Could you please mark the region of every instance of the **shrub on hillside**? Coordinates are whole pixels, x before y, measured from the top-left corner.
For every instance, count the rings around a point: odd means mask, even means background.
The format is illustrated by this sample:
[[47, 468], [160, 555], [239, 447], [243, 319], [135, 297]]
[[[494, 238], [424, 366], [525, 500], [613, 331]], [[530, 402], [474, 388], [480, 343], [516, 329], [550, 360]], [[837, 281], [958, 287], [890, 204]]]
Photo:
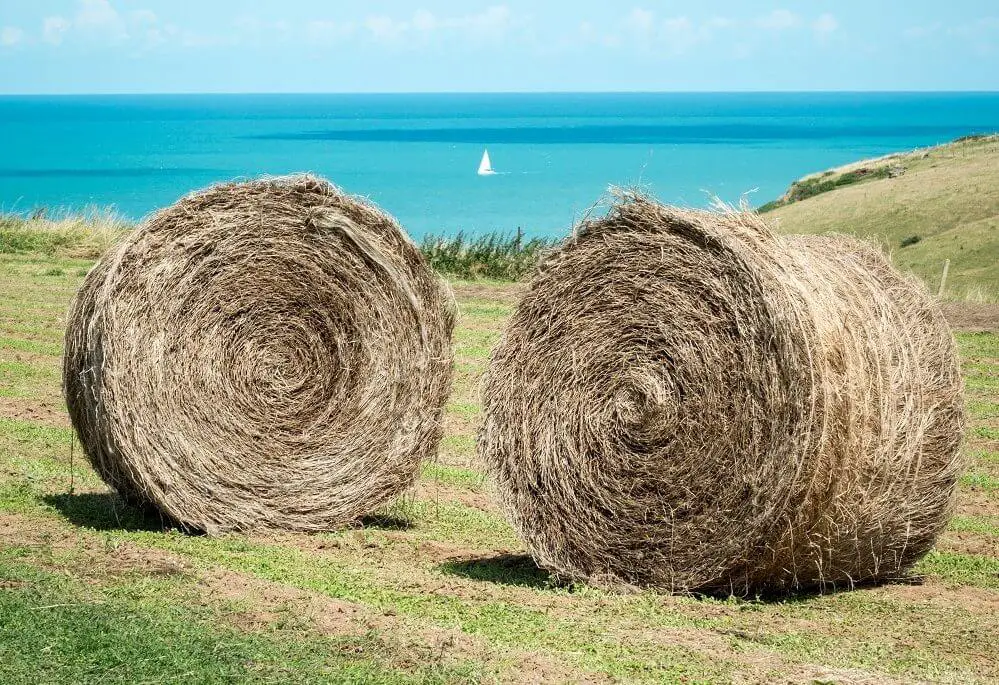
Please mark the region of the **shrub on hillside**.
[[516, 234], [508, 235], [497, 233], [476, 237], [469, 237], [460, 232], [453, 237], [426, 236], [419, 247], [433, 269], [441, 274], [464, 279], [486, 278], [500, 280], [517, 280], [531, 273], [544, 254], [558, 242], [554, 239], [536, 238], [525, 240], [519, 229]]

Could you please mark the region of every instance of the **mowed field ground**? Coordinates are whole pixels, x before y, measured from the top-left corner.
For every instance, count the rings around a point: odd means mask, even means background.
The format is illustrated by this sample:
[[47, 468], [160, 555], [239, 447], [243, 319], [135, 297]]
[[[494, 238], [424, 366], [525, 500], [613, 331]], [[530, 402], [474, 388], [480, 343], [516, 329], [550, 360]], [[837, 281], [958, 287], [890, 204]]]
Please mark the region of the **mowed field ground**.
[[732, 682], [985, 682], [999, 679], [999, 336], [992, 333], [959, 333], [971, 420], [965, 448], [969, 467], [959, 486], [956, 514], [935, 550], [915, 570], [922, 581], [777, 600], [669, 596], [645, 592], [625, 594], [576, 585], [560, 586], [531, 562], [495, 505], [475, 454], [475, 436], [480, 418], [479, 385], [490, 352], [515, 304], [519, 285], [455, 282], [461, 312], [456, 335], [456, 371], [439, 461], [426, 466], [417, 489], [403, 500], [354, 529], [319, 535], [273, 534], [194, 536], [163, 529], [162, 523], [125, 506], [98, 480], [74, 442], [59, 388], [66, 306], [92, 262], [30, 253], [0, 255], [0, 683], [429, 682]]

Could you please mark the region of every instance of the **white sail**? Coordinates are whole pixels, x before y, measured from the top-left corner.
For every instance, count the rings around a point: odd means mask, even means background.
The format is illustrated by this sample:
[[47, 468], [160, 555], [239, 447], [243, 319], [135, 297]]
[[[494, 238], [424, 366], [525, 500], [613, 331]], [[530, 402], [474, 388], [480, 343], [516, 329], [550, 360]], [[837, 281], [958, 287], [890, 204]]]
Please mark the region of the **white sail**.
[[485, 149], [478, 169], [478, 175], [491, 175], [495, 174], [491, 166], [491, 162], [489, 157], [488, 150]]

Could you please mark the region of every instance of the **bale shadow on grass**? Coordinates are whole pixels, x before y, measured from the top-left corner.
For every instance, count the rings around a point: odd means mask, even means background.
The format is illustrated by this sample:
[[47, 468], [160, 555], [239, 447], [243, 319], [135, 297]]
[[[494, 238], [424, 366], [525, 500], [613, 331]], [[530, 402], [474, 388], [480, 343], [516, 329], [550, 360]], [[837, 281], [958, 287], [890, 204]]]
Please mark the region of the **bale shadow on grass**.
[[414, 527], [413, 522], [404, 516], [398, 516], [390, 514], [370, 514], [359, 519], [357, 523], [362, 528], [371, 528], [385, 530], [408, 530]]
[[[65, 493], [43, 496], [43, 500], [55, 509], [72, 524], [100, 531], [125, 531], [129, 532], [142, 531], [162, 532], [178, 528], [177, 524], [154, 509], [135, 505], [123, 499], [115, 493], [87, 493], [75, 494]], [[185, 530], [184, 532], [197, 532]]]
[[736, 594], [722, 590], [689, 593], [689, 596], [699, 600], [719, 600], [724, 601], [735, 599], [748, 604], [758, 604], [762, 605], [781, 604], [793, 605], [811, 602], [820, 597], [836, 595], [865, 590], [901, 585], [915, 586], [924, 584], [926, 577], [917, 573], [879, 579], [864, 580], [852, 583], [828, 583], [793, 589], [762, 589], [752, 593]]
[[485, 581], [503, 585], [510, 585], [542, 589], [561, 584], [555, 577], [539, 567], [529, 555], [501, 554], [449, 560], [438, 567], [443, 573], [463, 577], [474, 580]]
[[[500, 554], [495, 555], [453, 559], [437, 566], [441, 572], [474, 580], [490, 582], [497, 584], [543, 589], [556, 587], [573, 588], [574, 582], [540, 568], [529, 555]], [[679, 593], [697, 600], [724, 601], [735, 599], [748, 604], [795, 604], [811, 602], [819, 597], [893, 585], [921, 585], [925, 580], [924, 576], [914, 574], [886, 579], [853, 583], [829, 584], [790, 591], [764, 591], [743, 595], [739, 595], [724, 591]], [[632, 594], [645, 592], [639, 587], [622, 583], [597, 583], [592, 586], [606, 590], [614, 594]]]

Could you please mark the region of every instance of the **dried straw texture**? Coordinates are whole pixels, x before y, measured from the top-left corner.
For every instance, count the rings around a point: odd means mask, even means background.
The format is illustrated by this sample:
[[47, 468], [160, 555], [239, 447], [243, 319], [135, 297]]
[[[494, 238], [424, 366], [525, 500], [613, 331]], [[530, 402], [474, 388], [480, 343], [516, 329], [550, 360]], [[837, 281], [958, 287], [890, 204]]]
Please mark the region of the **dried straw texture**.
[[849, 238], [779, 238], [754, 214], [683, 211], [631, 196], [612, 209], [607, 218], [588, 222], [541, 266], [493, 355], [484, 392], [485, 421], [479, 447], [512, 522], [540, 565], [569, 578], [650, 586], [671, 591], [762, 592], [847, 585], [899, 576], [929, 549], [946, 523], [957, 477], [964, 418], [958, 360], [952, 335], [939, 310], [916, 281], [898, 274], [879, 252]]
[[93, 466], [108, 484], [131, 501], [151, 504], [185, 527], [210, 532], [262, 528], [320, 531], [349, 523], [403, 492], [417, 476], [421, 460], [435, 454], [441, 434], [440, 419], [451, 377], [454, 299], [392, 218], [318, 178], [300, 176], [218, 186], [192, 195], [153, 216], [122, 244], [104, 256], [88, 275], [71, 308], [66, 337], [64, 389], [74, 427]]

